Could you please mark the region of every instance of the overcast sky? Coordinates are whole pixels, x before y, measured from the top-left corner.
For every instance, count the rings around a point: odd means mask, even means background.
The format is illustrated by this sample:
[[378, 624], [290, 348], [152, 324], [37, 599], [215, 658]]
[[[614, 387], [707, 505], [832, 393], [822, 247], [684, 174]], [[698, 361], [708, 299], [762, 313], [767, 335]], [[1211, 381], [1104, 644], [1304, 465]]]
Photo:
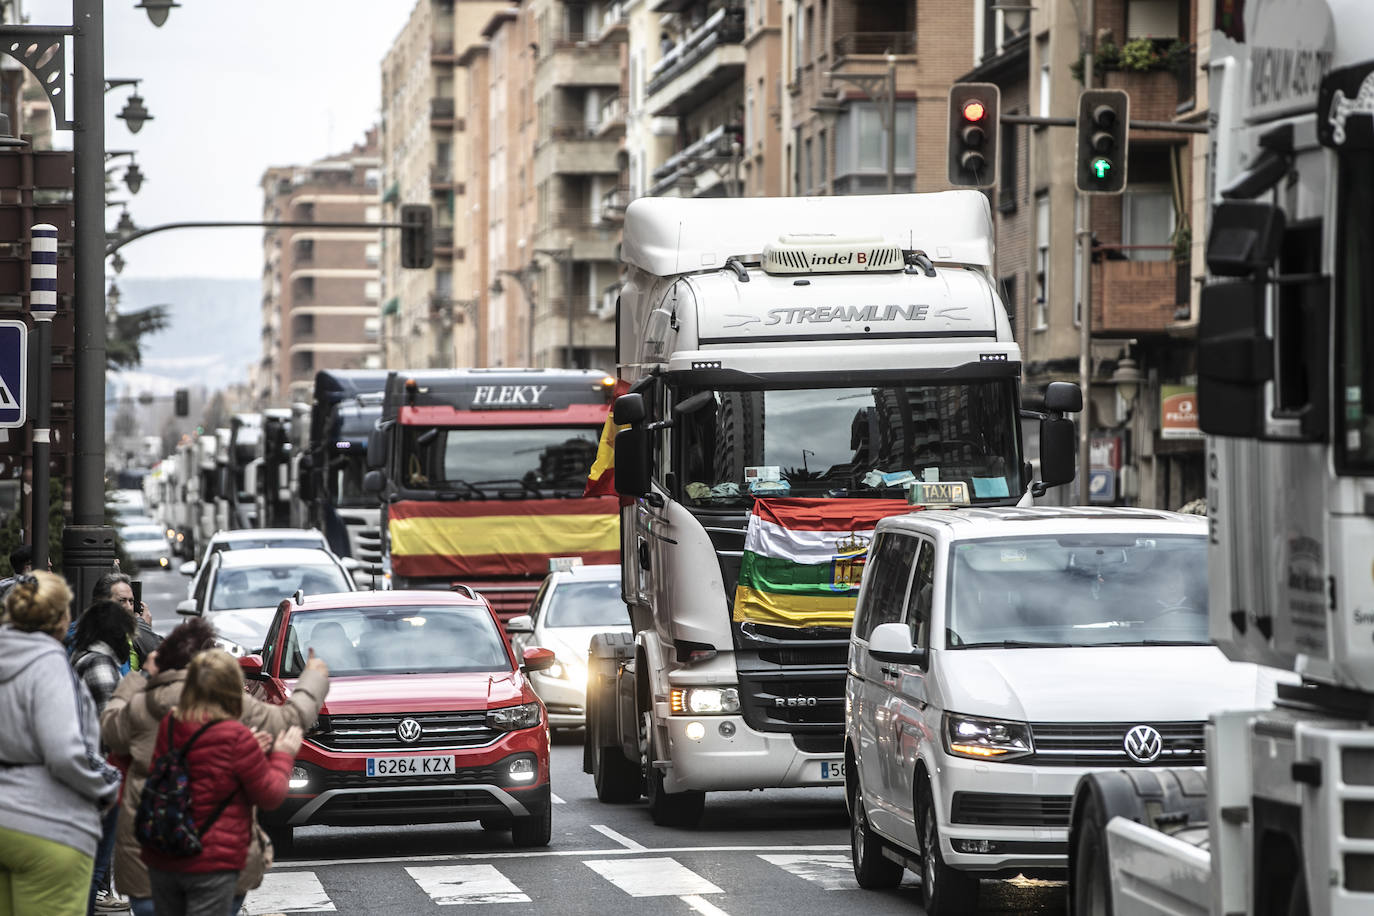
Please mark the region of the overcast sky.
[[[301, 164], [349, 149], [380, 116], [380, 62], [414, 7], [415, 0], [181, 0], [162, 28], [155, 28], [133, 0], [106, 0], [106, 77], [142, 79], [138, 90], [153, 117], [136, 136], [115, 115], [124, 105], [133, 87], [118, 87], [107, 93], [107, 150], [134, 150], [146, 180], [139, 194], [130, 196], [121, 181], [128, 157], [120, 157], [115, 200], [128, 199], [131, 216], [139, 226], [186, 220], [252, 220], [261, 218], [260, 176], [268, 166]], [[135, 242], [123, 249], [128, 277], [200, 276], [257, 278], [262, 272], [261, 228], [175, 230]], [[24, 0], [31, 25], [70, 24], [72, 0]], [[113, 225], [120, 208], [110, 207], [108, 225]], [[70, 146], [68, 136], [59, 134], [55, 145]]]

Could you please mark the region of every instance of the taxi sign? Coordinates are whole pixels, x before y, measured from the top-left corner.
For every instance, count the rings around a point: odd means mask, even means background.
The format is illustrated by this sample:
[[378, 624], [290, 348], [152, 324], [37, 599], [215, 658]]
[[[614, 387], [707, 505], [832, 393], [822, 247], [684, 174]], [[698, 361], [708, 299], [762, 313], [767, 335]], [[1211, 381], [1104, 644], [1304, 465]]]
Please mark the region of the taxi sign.
[[907, 487], [908, 504], [919, 505], [929, 508], [939, 506], [970, 505], [967, 485], [964, 481], [938, 482], [912, 482]]
[[561, 572], [570, 570], [582, 566], [583, 562], [581, 556], [573, 556], [569, 557], [555, 557], [549, 559], [549, 572]]

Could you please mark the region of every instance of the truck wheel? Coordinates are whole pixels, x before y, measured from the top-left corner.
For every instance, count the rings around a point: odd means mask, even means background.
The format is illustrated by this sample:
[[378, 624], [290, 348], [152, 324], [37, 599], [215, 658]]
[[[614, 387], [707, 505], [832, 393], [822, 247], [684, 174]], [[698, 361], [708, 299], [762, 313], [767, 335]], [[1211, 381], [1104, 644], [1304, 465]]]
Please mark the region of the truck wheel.
[[874, 834], [868, 821], [861, 790], [856, 781], [856, 785], [850, 808], [851, 859], [856, 882], [864, 889], [887, 889], [899, 886], [904, 872], [903, 866], [884, 857], [882, 853], [882, 841]]
[[620, 747], [598, 747], [593, 750], [592, 770], [598, 800], [604, 803], [623, 803], [637, 801], [641, 795], [641, 769], [627, 758]]
[[551, 804], [546, 802], [538, 805], [532, 813], [526, 816], [516, 817], [511, 824], [512, 840], [514, 846], [523, 848], [547, 846], [551, 839]]
[[979, 892], [979, 880], [975, 875], [947, 866], [942, 857], [939, 833], [932, 793], [928, 782], [922, 786], [918, 813], [922, 854], [922, 896], [925, 913], [929, 916], [957, 916], [976, 912]]
[[1074, 832], [1073, 868], [1070, 891], [1073, 916], [1113, 916], [1109, 869], [1105, 846], [1105, 828], [1103, 812], [1095, 794], [1089, 791], [1083, 795], [1082, 815]]
[[698, 790], [690, 790], [678, 793], [665, 792], [663, 772], [650, 764], [647, 778], [649, 809], [653, 823], [658, 826], [693, 828], [697, 826], [704, 814], [705, 792]]

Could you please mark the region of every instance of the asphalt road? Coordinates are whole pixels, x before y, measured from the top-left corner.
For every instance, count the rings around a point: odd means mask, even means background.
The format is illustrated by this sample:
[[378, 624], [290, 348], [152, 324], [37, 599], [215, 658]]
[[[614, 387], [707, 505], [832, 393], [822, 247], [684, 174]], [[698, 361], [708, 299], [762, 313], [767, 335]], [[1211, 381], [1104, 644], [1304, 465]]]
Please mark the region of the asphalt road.
[[[187, 597], [186, 592], [190, 579], [173, 570], [165, 570], [157, 568], [146, 568], [130, 573], [131, 577], [142, 582], [143, 600], [148, 606], [153, 618], [153, 629], [164, 635], [184, 619], [175, 610], [176, 604]], [[173, 567], [180, 561], [174, 561]]]

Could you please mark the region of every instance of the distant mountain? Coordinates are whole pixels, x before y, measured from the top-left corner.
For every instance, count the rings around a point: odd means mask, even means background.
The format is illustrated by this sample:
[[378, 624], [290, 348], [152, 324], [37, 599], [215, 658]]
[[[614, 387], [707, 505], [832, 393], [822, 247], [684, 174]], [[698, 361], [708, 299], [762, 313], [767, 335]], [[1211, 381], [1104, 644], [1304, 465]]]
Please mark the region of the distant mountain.
[[213, 391], [248, 379], [249, 368], [261, 358], [261, 280], [249, 279], [180, 277], [151, 279], [119, 278], [120, 311], [132, 311], [160, 304], [169, 305], [170, 324], [165, 330], [144, 339], [142, 365], [124, 376], [136, 376], [139, 389], [164, 393], [176, 388], [203, 386]]

